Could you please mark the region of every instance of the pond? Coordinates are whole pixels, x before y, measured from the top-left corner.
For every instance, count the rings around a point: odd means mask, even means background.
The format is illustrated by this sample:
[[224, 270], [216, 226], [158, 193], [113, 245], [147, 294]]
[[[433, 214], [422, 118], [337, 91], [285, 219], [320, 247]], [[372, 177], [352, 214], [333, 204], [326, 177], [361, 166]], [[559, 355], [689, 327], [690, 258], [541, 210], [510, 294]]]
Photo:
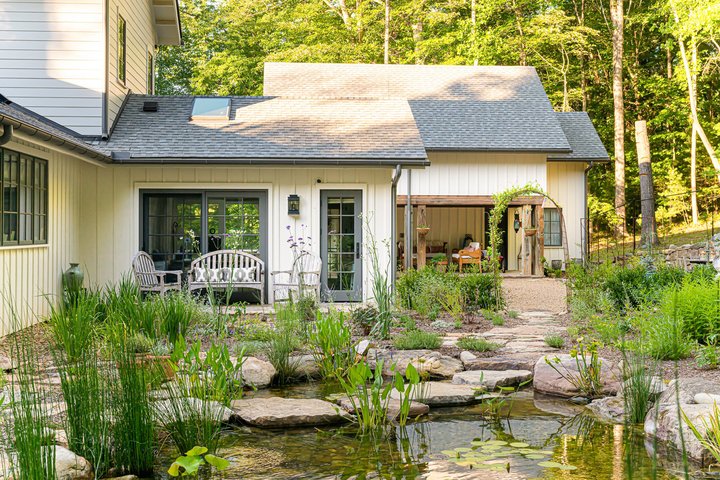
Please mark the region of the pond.
[[[602, 423], [582, 413], [583, 409], [564, 401], [536, 395], [530, 390], [515, 393], [509, 418], [506, 407], [494, 421], [482, 416], [487, 407], [482, 405], [433, 409], [423, 420], [395, 430], [392, 438], [374, 441], [357, 437], [350, 428], [322, 427], [276, 431], [245, 427], [239, 427], [225, 433], [219, 454], [231, 461], [231, 467], [214, 478], [271, 479], [312, 479], [329, 478], [354, 479], [377, 478], [438, 479], [638, 479], [668, 479], [682, 476], [682, 464], [664, 459], [655, 462], [649, 453], [653, 448], [652, 442], [645, 439], [640, 429]], [[332, 385], [312, 384], [282, 389], [263, 390], [253, 395], [305, 398], [322, 398], [337, 391]], [[160, 455], [156, 470], [163, 473], [173, 460], [168, 453]], [[696, 471], [692, 478], [705, 478]]]

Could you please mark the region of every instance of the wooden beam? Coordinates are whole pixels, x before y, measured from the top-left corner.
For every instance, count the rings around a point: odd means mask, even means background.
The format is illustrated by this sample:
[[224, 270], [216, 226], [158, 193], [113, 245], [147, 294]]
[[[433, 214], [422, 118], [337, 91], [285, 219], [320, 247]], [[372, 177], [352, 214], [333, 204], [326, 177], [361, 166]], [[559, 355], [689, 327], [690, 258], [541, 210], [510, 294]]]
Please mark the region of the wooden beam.
[[532, 228], [532, 209], [530, 205], [524, 205], [521, 214], [521, 220], [523, 228], [521, 229], [522, 233], [522, 252], [521, 256], [522, 260], [522, 271], [524, 275], [532, 275], [532, 266], [533, 268], [532, 259], [532, 236], [527, 235], [525, 230]]
[[543, 205], [535, 206], [535, 224], [537, 227], [537, 232], [535, 236], [534, 261], [534, 270], [533, 274], [536, 276], [544, 276], [544, 270], [543, 260], [544, 256], [544, 210]]
[[[418, 230], [417, 247], [417, 269], [419, 270], [423, 268], [426, 264], [426, 233], [422, 233]], [[426, 205], [418, 205], [418, 215], [416, 223], [416, 230], [417, 230], [426, 223]]]
[[[412, 195], [411, 200], [412, 205], [441, 206], [451, 207], [464, 206], [494, 206], [494, 201], [492, 195]], [[509, 206], [536, 205], [541, 205], [543, 200], [543, 196], [524, 196], [517, 198], [510, 202]], [[397, 195], [397, 206], [403, 206], [407, 205], [407, 195]]]

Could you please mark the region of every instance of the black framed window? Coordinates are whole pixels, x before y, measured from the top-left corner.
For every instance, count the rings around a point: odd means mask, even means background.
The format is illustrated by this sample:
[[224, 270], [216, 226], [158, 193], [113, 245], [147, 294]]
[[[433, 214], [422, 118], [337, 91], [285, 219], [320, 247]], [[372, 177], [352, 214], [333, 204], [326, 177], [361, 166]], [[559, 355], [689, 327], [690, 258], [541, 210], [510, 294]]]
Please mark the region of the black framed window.
[[118, 15], [117, 24], [117, 76], [118, 80], [124, 84], [126, 81], [126, 47], [127, 43], [126, 38], [127, 28], [125, 19], [120, 15]]
[[213, 191], [191, 190], [143, 190], [141, 194], [141, 210], [142, 214], [140, 248], [150, 254], [159, 270], [187, 270], [192, 260], [201, 254], [223, 249], [238, 249], [254, 254], [267, 262], [267, 191]]
[[0, 246], [39, 244], [47, 244], [48, 182], [48, 170], [47, 161], [9, 150], [0, 149], [0, 186], [2, 193], [0, 205]]
[[561, 222], [560, 217], [560, 211], [556, 208], [544, 208], [544, 246], [562, 246]]

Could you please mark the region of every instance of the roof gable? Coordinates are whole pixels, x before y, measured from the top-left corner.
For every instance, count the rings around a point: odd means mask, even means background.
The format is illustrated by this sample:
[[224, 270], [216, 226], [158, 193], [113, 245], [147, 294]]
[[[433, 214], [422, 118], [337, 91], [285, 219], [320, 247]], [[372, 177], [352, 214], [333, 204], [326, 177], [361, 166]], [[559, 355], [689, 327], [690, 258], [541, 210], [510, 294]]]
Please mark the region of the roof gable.
[[271, 63], [265, 63], [264, 94], [274, 96], [316, 98], [400, 98], [408, 101], [427, 150], [464, 150], [570, 152], [570, 147], [560, 126], [535, 69], [531, 67], [509, 66], [440, 66], [418, 65], [339, 64]]
[[[328, 164], [379, 163], [427, 165], [426, 154], [409, 106], [405, 100], [372, 100], [286, 99], [270, 97], [231, 97], [229, 120], [190, 120], [194, 96], [154, 96], [132, 95], [123, 112], [109, 141], [99, 143], [99, 147], [113, 154], [115, 161], [202, 161], [208, 159], [225, 162], [248, 163], [307, 163]], [[157, 102], [157, 112], [143, 112], [144, 101]]]

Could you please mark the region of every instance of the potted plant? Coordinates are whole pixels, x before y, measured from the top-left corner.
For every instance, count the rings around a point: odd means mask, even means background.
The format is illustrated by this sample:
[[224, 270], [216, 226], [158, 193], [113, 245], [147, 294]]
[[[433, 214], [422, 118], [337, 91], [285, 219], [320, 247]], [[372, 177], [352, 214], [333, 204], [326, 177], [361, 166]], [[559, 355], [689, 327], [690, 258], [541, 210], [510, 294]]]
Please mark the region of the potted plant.
[[141, 333], [134, 333], [127, 338], [126, 343], [128, 350], [135, 354], [135, 360], [138, 365], [151, 366], [159, 372], [162, 372], [164, 377], [169, 380], [173, 378], [175, 374], [175, 370], [172, 365], [170, 354], [170, 349], [164, 341], [153, 342], [150, 338]]
[[423, 224], [419, 224], [416, 228], [417, 233], [422, 236], [426, 235], [429, 233], [430, 229], [429, 225]]
[[524, 232], [526, 236], [532, 236], [536, 235], [537, 231], [537, 228], [535, 227], [524, 228]]

